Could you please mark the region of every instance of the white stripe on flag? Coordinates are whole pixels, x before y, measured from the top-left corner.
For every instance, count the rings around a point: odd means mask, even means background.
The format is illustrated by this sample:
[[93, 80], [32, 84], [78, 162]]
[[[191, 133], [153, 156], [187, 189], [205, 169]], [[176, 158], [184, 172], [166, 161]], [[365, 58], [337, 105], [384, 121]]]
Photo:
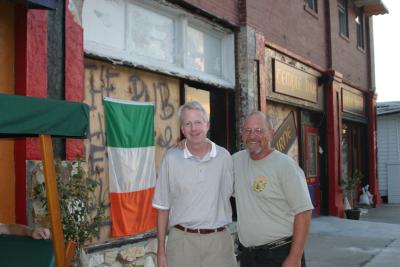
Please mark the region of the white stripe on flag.
[[107, 147], [109, 162], [109, 181], [110, 186], [109, 191], [117, 193], [134, 192], [150, 188], [155, 186], [156, 180], [155, 168], [154, 164], [155, 160], [155, 146], [150, 147], [138, 148], [119, 148]]

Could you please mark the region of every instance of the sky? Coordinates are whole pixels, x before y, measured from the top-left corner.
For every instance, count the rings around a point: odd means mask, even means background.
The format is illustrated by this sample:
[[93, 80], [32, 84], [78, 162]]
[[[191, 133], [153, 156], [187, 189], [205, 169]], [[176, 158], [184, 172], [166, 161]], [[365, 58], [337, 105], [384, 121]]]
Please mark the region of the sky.
[[378, 102], [391, 101], [400, 101], [400, 70], [399, 72], [400, 55], [399, 51], [400, 45], [400, 0], [383, 0], [383, 2], [389, 11], [389, 14], [381, 15], [377, 15], [373, 17], [375, 64], [376, 90], [378, 97]]

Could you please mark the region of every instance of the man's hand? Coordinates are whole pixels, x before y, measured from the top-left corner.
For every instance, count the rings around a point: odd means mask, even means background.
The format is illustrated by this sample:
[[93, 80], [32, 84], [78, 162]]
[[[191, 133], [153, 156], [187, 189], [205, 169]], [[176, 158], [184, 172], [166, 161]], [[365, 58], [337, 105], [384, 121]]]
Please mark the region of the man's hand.
[[158, 209], [157, 215], [157, 267], [168, 267], [165, 247], [165, 243], [167, 231], [169, 216], [169, 210], [166, 210]]
[[50, 239], [50, 233], [49, 229], [40, 227], [33, 229], [31, 236], [34, 239]]
[[172, 146], [173, 148], [177, 148], [181, 150], [184, 150], [186, 142], [186, 139], [181, 139], [178, 137], [176, 141]]
[[290, 257], [290, 254], [285, 260], [282, 265], [282, 267], [301, 267], [301, 258], [299, 259], [292, 257]]
[[167, 263], [167, 259], [165, 254], [161, 253], [158, 253], [157, 256], [157, 267], [168, 267]]

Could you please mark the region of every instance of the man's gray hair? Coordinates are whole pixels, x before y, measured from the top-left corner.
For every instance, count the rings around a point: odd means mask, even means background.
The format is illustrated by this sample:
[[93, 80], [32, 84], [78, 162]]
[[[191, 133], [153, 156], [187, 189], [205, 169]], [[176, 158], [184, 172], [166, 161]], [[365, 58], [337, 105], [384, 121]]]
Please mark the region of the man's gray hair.
[[252, 116], [259, 116], [263, 118], [265, 122], [268, 129], [268, 130], [272, 130], [274, 129], [273, 127], [272, 118], [264, 113], [260, 111], [256, 110], [249, 113], [246, 117], [246, 119]]
[[208, 113], [201, 104], [197, 101], [189, 101], [191, 102], [187, 102], [181, 106], [180, 107], [178, 110], [178, 115], [181, 125], [182, 123], [182, 116], [183, 110], [187, 109], [190, 110], [196, 110], [201, 111], [204, 120], [207, 124], [209, 121], [209, 115]]

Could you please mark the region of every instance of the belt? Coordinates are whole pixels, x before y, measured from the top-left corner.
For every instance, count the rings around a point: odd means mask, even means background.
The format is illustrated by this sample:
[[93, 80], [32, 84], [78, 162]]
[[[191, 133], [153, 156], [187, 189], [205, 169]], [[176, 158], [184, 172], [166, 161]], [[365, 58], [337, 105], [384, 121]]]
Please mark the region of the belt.
[[287, 237], [279, 239], [263, 245], [257, 246], [248, 247], [244, 247], [244, 249], [246, 249], [250, 251], [261, 250], [269, 250], [283, 246], [291, 243], [292, 241], [292, 236], [288, 237]]
[[187, 228], [179, 224], [174, 226], [175, 228], [185, 232], [192, 233], [204, 234], [208, 234], [218, 232], [224, 231], [225, 229], [225, 227], [221, 227], [214, 229], [195, 229]]

